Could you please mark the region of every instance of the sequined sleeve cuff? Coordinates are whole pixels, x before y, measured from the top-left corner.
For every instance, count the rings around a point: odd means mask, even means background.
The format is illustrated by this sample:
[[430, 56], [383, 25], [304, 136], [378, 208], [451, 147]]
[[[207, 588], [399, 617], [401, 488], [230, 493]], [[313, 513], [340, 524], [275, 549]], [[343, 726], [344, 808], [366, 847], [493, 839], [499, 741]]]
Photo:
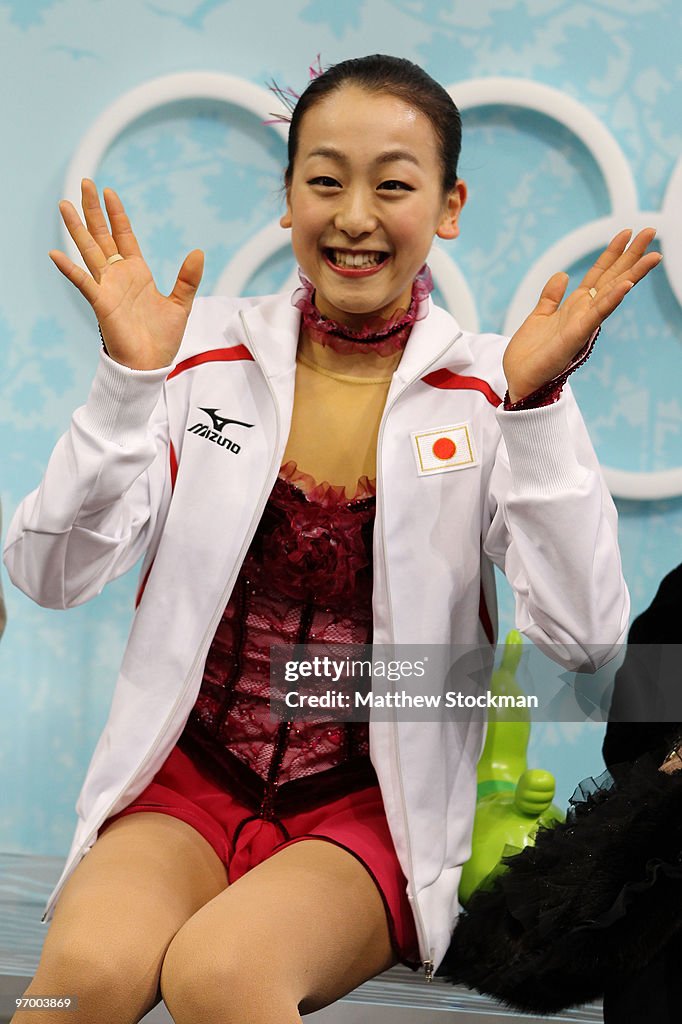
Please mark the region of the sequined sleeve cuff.
[[505, 411], [512, 411], [532, 409], [554, 404], [560, 398], [563, 386], [569, 376], [587, 360], [591, 354], [600, 331], [600, 326], [591, 336], [585, 345], [560, 374], [517, 402], [511, 403], [508, 389], [505, 395], [503, 407]]

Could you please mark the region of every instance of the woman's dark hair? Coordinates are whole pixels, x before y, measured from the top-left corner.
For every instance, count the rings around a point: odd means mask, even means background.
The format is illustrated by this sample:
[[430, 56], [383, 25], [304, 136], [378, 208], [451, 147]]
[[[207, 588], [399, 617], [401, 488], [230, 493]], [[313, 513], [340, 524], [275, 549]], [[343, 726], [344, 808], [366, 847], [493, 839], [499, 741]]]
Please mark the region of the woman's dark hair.
[[373, 92], [386, 92], [403, 100], [419, 110], [429, 119], [437, 136], [441, 158], [443, 192], [451, 191], [457, 180], [457, 167], [461, 146], [461, 119], [458, 109], [447, 91], [419, 66], [404, 58], [377, 54], [369, 56], [345, 60], [330, 67], [311, 81], [293, 108], [288, 139], [288, 164], [285, 174], [285, 186], [290, 187], [297, 150], [300, 125], [306, 112], [322, 99], [348, 83]]

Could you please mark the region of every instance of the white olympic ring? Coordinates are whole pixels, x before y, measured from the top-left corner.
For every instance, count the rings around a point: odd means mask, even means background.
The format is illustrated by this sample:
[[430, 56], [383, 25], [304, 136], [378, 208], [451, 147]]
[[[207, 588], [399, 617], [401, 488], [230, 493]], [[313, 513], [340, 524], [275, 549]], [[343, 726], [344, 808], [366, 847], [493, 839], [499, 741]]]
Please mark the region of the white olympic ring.
[[[567, 267], [601, 246], [624, 224], [634, 227], [649, 225], [657, 228], [667, 256], [663, 264], [677, 299], [682, 303], [682, 246], [679, 241], [682, 227], [682, 160], [678, 163], [670, 179], [661, 211], [647, 212], [639, 211], [635, 181], [624, 153], [603, 123], [584, 105], [556, 89], [527, 79], [492, 77], [459, 82], [447, 87], [461, 110], [494, 105], [520, 107], [539, 112], [564, 125], [588, 147], [604, 177], [612, 212], [575, 230], [549, 248], [526, 273], [510, 303], [504, 328], [508, 333], [528, 314], [543, 283], [558, 266]], [[201, 71], [173, 74], [156, 78], [123, 94], [100, 114], [82, 139], [67, 169], [63, 193], [77, 204], [82, 177], [94, 177], [104, 153], [123, 130], [145, 113], [167, 104], [188, 99], [204, 99], [234, 104], [267, 121], [273, 103], [271, 93], [238, 76]], [[264, 262], [289, 244], [276, 221], [263, 228], [231, 259], [220, 275], [217, 290], [239, 295], [248, 281]], [[682, 467], [656, 472], [623, 471], [603, 466], [604, 475], [613, 496], [638, 500], [658, 500], [682, 495]], [[478, 316], [474, 297], [459, 267], [443, 250], [434, 246], [429, 257], [434, 279], [448, 307], [468, 330], [478, 330]], [[64, 228], [67, 250], [76, 259], [79, 253]], [[274, 123], [273, 129], [286, 141], [287, 126]], [[287, 281], [287, 287], [296, 283], [295, 268]]]

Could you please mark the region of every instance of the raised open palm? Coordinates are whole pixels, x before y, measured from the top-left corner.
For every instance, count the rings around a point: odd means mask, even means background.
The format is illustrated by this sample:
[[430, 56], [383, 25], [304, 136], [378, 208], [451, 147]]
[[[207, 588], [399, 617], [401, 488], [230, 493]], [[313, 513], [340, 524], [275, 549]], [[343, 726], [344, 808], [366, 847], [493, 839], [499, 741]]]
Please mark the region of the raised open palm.
[[562, 272], [553, 275], [546, 284], [535, 308], [511, 339], [504, 354], [503, 367], [508, 384], [510, 401], [514, 402], [527, 396], [562, 372], [601, 324], [622, 301], [630, 289], [656, 266], [662, 257], [659, 252], [646, 252], [656, 233], [653, 228], [645, 228], [627, 246], [632, 233], [628, 228], [618, 233], [586, 274], [580, 285], [563, 301], [568, 282], [568, 275]]
[[85, 225], [73, 204], [65, 200], [59, 204], [61, 216], [84, 261], [87, 271], [77, 265], [63, 252], [53, 249], [49, 254], [56, 266], [78, 289], [91, 305], [98, 320], [108, 354], [119, 363], [138, 370], [162, 368], [172, 362], [180, 345], [190, 311], [202, 276], [204, 259], [201, 250], [193, 250], [184, 260], [171, 293], [167, 297], [159, 292], [142, 254], [121, 201], [113, 190], [105, 189], [103, 193], [109, 224], [103, 213], [95, 184], [89, 179], [83, 179], [81, 189]]

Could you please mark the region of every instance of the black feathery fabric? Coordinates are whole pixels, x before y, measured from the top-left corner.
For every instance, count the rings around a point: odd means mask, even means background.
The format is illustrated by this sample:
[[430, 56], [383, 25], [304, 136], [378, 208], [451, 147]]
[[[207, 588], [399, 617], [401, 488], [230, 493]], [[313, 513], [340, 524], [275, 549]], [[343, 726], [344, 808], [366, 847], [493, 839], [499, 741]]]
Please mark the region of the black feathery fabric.
[[506, 860], [507, 868], [488, 889], [475, 893], [459, 921], [438, 975], [496, 997], [507, 1005], [527, 1012], [550, 1013], [602, 997], [606, 987], [647, 964], [682, 926], [682, 773], [668, 775], [658, 771], [658, 760], [646, 754], [633, 765], [622, 767], [617, 784], [607, 775], [595, 781], [593, 793], [585, 782], [574, 797], [567, 821], [538, 831], [535, 845]]
[[[651, 605], [631, 626], [625, 660], [618, 672], [603, 751], [610, 773], [582, 782], [572, 798], [566, 822], [538, 830], [535, 844], [505, 861], [506, 869], [490, 886], [475, 893], [458, 922], [450, 947], [436, 974], [495, 997], [508, 1006], [527, 1012], [550, 1013], [589, 1002], [627, 983], [631, 976], [665, 953], [666, 946], [682, 934], [682, 771], [668, 775], [657, 770], [667, 753], [681, 741], [681, 722], [651, 721], [650, 709], [664, 705], [667, 694], [677, 687], [678, 673], [673, 664], [674, 679], [661, 676], [663, 645], [682, 642], [682, 564], [664, 578]], [[639, 701], [643, 721], [631, 720]]]

